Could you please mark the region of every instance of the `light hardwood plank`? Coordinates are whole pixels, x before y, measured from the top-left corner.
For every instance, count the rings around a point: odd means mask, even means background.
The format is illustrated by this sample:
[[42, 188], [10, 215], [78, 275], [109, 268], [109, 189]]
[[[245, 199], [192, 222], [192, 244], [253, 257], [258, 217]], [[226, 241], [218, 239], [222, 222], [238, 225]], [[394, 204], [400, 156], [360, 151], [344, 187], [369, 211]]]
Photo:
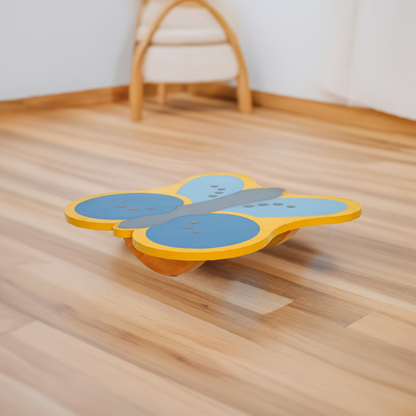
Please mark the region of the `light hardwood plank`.
[[237, 411], [195, 391], [136, 366], [64, 333], [36, 321], [23, 331], [15, 331], [0, 343], [0, 368], [45, 395], [52, 397], [73, 411], [80, 414], [113, 415], [117, 414], [130, 415], [168, 415], [173, 408], [178, 414], [191, 416], [196, 414], [207, 415], [228, 415], [241, 416], [246, 413]]
[[192, 275], [184, 275], [177, 278], [180, 282], [196, 289], [212, 295], [218, 298], [252, 311], [262, 315], [273, 312], [291, 303], [291, 299], [276, 294], [251, 285], [243, 282], [240, 279], [244, 277], [245, 273], [236, 274], [231, 278], [219, 275], [207, 275], [205, 271], [202, 273], [195, 273]]
[[11, 331], [29, 323], [33, 321], [33, 319], [19, 311], [4, 304], [4, 303], [0, 302], [0, 336]]
[[408, 350], [414, 353], [416, 346], [416, 327], [377, 312], [374, 312], [348, 326], [348, 328], [370, 336], [388, 343]]
[[[171, 94], [167, 106], [162, 107], [153, 99], [146, 99], [143, 123], [130, 123], [128, 103], [0, 114], [0, 323], [4, 326], [0, 341], [0, 407], [18, 416], [32, 409], [43, 415], [76, 414], [88, 415], [133, 414], [225, 414], [313, 416], [373, 416], [412, 415], [416, 408], [416, 346], [414, 342], [416, 323], [416, 268], [415, 207], [416, 138], [410, 135], [332, 124], [292, 114], [256, 108], [250, 117], [235, 111], [235, 103], [183, 94]], [[64, 222], [63, 209], [70, 201], [93, 194], [165, 186], [193, 175], [216, 171], [245, 173], [264, 186], [282, 186], [297, 194], [342, 196], [361, 202], [364, 216], [351, 223], [303, 229], [287, 243], [236, 259], [205, 263], [200, 269], [178, 277], [161, 276], [145, 268], [132, 254], [123, 241], [108, 233], [79, 229]]]
[[26, 416], [32, 414], [52, 415], [61, 416], [75, 416], [77, 414], [62, 406], [46, 395], [41, 394], [37, 390], [17, 381], [10, 377], [0, 372], [0, 398], [1, 410], [4, 415], [21, 416]]

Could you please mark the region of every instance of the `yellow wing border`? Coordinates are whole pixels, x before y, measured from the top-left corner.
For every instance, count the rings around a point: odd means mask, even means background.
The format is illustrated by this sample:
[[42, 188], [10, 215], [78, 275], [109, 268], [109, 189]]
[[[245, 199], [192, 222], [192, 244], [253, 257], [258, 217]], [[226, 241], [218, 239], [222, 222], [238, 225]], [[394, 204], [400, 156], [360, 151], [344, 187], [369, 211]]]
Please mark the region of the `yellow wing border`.
[[132, 237], [133, 244], [136, 249], [151, 256], [175, 260], [197, 261], [216, 260], [231, 258], [246, 255], [257, 251], [265, 247], [278, 235], [291, 230], [310, 226], [341, 223], [351, 221], [360, 217], [361, 213], [361, 206], [357, 202], [342, 198], [318, 196], [309, 196], [288, 194], [284, 197], [297, 198], [326, 199], [336, 200], [344, 203], [348, 206], [344, 211], [334, 214], [318, 216], [292, 217], [265, 217], [261, 218], [239, 213], [232, 213], [224, 211], [215, 211], [218, 213], [243, 216], [257, 223], [260, 227], [259, 233], [251, 239], [238, 244], [224, 247], [205, 249], [186, 249], [169, 247], [158, 244], [148, 239], [146, 235], [147, 229], [138, 229], [134, 230]]
[[310, 226], [341, 223], [351, 221], [361, 217], [361, 208], [360, 204], [349, 199], [325, 196], [312, 196], [291, 194], [286, 191], [278, 198], [304, 198], [332, 200], [341, 202], [348, 206], [345, 210], [334, 214], [298, 217], [256, 217], [240, 213], [232, 213], [225, 211], [215, 211], [218, 213], [245, 217], [257, 223], [260, 228], [259, 233], [252, 239], [230, 246], [206, 249], [186, 249], [164, 246], [149, 240], [146, 235], [148, 228], [140, 229], [121, 229], [117, 225], [125, 220], [100, 220], [83, 216], [77, 213], [75, 209], [78, 204], [87, 200], [103, 196], [130, 193], [158, 193], [173, 196], [183, 200], [185, 205], [192, 204], [190, 199], [176, 193], [184, 184], [198, 177], [214, 175], [225, 175], [239, 177], [244, 183], [244, 189], [263, 188], [256, 183], [254, 179], [246, 175], [227, 173], [213, 173], [193, 176], [173, 185], [144, 191], [129, 191], [100, 194], [80, 199], [69, 204], [65, 209], [65, 218], [71, 224], [83, 228], [98, 230], [113, 231], [116, 237], [125, 238], [131, 238], [135, 248], [143, 253], [156, 257], [175, 260], [196, 261], [217, 260], [237, 257], [255, 252], [265, 247], [278, 235], [291, 230]]
[[192, 204], [192, 201], [187, 197], [177, 194], [177, 191], [184, 185], [194, 179], [200, 177], [218, 175], [234, 176], [240, 178], [244, 183], [244, 189], [261, 188], [255, 181], [254, 179], [246, 175], [227, 173], [212, 173], [208, 174], [195, 175], [175, 184], [163, 187], [147, 190], [114, 192], [110, 193], [98, 194], [79, 199], [67, 205], [64, 212], [66, 220], [71, 224], [82, 228], [107, 231], [115, 230], [115, 236], [124, 238], [131, 237], [132, 230], [127, 230], [127, 234], [122, 232], [125, 231], [114, 226], [125, 220], [105, 220], [92, 218], [81, 215], [75, 211], [77, 205], [85, 201], [93, 199], [101, 196], [114, 195], [130, 193], [155, 193], [173, 196], [183, 200], [185, 205]]

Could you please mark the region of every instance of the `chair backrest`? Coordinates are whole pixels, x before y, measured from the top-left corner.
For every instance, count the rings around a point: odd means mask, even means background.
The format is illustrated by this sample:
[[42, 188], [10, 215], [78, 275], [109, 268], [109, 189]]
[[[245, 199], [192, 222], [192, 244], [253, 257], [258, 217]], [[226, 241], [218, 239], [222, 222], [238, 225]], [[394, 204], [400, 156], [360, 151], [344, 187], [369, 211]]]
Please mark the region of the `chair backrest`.
[[[196, 3], [190, 1], [182, 4], [171, 10], [162, 23], [160, 29], [206, 29], [217, 28], [219, 24], [209, 11]], [[140, 26], [151, 26], [161, 12], [172, 0], [148, 0], [143, 6], [143, 10], [141, 11]], [[238, 33], [238, 22], [237, 13], [232, 0], [206, 0], [209, 4], [217, 9], [221, 14], [235, 33]]]

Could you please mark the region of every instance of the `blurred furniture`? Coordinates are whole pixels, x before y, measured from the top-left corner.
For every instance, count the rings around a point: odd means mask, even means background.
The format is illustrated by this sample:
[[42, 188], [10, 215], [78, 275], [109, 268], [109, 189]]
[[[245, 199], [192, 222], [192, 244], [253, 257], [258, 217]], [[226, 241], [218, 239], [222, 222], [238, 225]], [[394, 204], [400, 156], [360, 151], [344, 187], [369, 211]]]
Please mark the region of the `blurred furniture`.
[[143, 2], [138, 18], [137, 39], [132, 65], [130, 91], [131, 116], [133, 120], [141, 120], [144, 82], [158, 84], [159, 102], [164, 103], [166, 99], [166, 84], [187, 84], [217, 82], [237, 78], [238, 107], [241, 112], [248, 113], [252, 111], [252, 101], [247, 72], [242, 54], [235, 34], [238, 24], [235, 10], [231, 0], [149, 0]]

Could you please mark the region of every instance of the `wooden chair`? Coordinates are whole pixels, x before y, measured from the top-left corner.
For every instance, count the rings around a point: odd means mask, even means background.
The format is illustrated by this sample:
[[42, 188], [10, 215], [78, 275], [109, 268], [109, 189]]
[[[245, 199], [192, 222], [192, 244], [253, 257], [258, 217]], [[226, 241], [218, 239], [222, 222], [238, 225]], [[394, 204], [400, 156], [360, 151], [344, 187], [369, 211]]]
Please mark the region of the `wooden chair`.
[[[129, 92], [131, 109], [131, 118], [136, 121], [142, 119], [142, 112], [144, 83], [153, 83], [158, 85], [159, 102], [166, 103], [166, 84], [190, 84], [225, 81], [236, 78], [237, 88], [238, 107], [241, 113], [250, 113], [252, 109], [252, 100], [246, 66], [235, 34], [231, 26], [237, 20], [224, 17], [218, 10], [227, 6], [227, 11], [233, 11], [230, 0], [148, 0], [143, 3], [139, 13], [137, 40], [132, 63], [131, 80]], [[189, 27], [180, 28], [181, 24]]]

